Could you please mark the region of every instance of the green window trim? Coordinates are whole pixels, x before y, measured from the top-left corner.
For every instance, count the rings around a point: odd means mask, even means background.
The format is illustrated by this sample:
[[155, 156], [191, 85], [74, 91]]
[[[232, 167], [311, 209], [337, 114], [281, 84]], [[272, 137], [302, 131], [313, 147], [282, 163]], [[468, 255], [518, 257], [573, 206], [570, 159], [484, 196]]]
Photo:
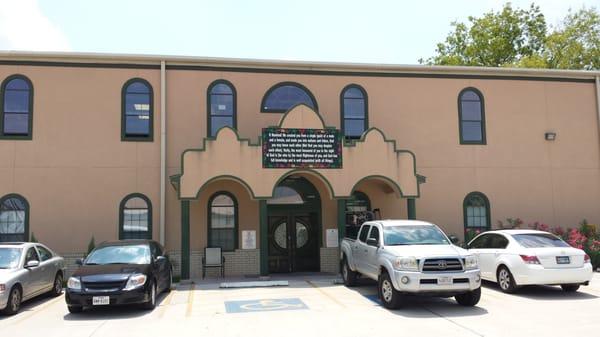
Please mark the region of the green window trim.
[[[142, 78], [132, 78], [127, 81], [122, 87], [121, 94], [121, 141], [146, 142], [153, 142], [154, 126], [154, 93], [152, 85], [146, 80]], [[128, 87], [135, 82], [140, 82], [147, 86], [149, 90], [149, 98], [150, 102], [149, 113], [149, 131], [148, 136], [128, 136], [126, 133], [126, 92]]]
[[148, 228], [147, 232], [146, 239], [152, 239], [153, 233], [152, 218], [153, 220], [153, 213], [151, 200], [145, 195], [141, 193], [132, 193], [125, 196], [121, 201], [119, 207], [119, 226], [118, 230], [119, 236], [119, 240], [123, 240], [125, 236], [124, 225], [124, 212], [126, 204], [130, 199], [135, 198], [139, 198], [146, 202], [148, 213]]
[[[477, 88], [471, 87], [466, 87], [459, 92], [457, 100], [458, 104], [459, 140], [461, 145], [487, 145], [486, 132], [485, 107], [484, 97], [482, 93]], [[462, 99], [463, 94], [470, 91], [473, 92], [479, 97], [481, 110], [481, 127], [481, 141], [472, 141], [464, 140], [463, 135], [463, 124]]]
[[216, 247], [212, 241], [211, 231], [212, 229], [212, 206], [214, 199], [222, 195], [229, 197], [233, 201], [234, 215], [233, 240], [233, 250], [227, 250], [221, 246], [223, 252], [228, 252], [234, 251], [239, 248], [239, 232], [239, 215], [238, 213], [239, 209], [237, 199], [234, 194], [227, 191], [218, 191], [213, 193], [209, 199], [207, 205], [207, 247]]
[[0, 198], [0, 206], [5, 200], [9, 199], [14, 198], [18, 199], [22, 201], [25, 207], [24, 212], [25, 210], [24, 223], [24, 230], [23, 234], [24, 240], [22, 240], [26, 242], [29, 241], [30, 234], [30, 226], [29, 222], [30, 214], [30, 205], [26, 198], [19, 194], [15, 193], [12, 193], [5, 195]]
[[345, 111], [344, 96], [346, 91], [353, 88], [357, 89], [362, 93], [364, 102], [364, 128], [363, 133], [369, 129], [369, 111], [368, 96], [366, 90], [361, 86], [357, 84], [353, 83], [344, 87], [340, 93], [340, 127], [341, 133], [345, 139], [350, 141], [357, 140], [361, 138], [361, 136], [346, 136], [345, 131]]
[[206, 114], [207, 118], [207, 137], [211, 138], [216, 136], [218, 129], [213, 136], [211, 133], [212, 124], [211, 103], [211, 92], [214, 87], [219, 84], [223, 84], [228, 86], [232, 92], [232, 99], [233, 103], [232, 110], [233, 129], [237, 130], [237, 92], [235, 87], [230, 81], [223, 79], [213, 81], [208, 87], [207, 90], [207, 96], [206, 100], [207, 106]]
[[[266, 100], [272, 92], [280, 87], [285, 86], [293, 86], [297, 87], [305, 92], [309, 97], [314, 105], [314, 110], [318, 113], [318, 105], [317, 101], [315, 97], [309, 89], [303, 85], [299, 83], [291, 81], [286, 81], [284, 82], [280, 82], [274, 85], [266, 92], [261, 101], [260, 111], [263, 113], [284, 113], [294, 108], [292, 106], [288, 109], [265, 109]], [[307, 105], [303, 103], [300, 103], [296, 105], [302, 104]]]
[[[32, 83], [30, 79], [24, 75], [20, 74], [14, 74], [7, 77], [2, 83], [0, 87], [0, 140], [32, 140], [33, 124], [33, 116], [34, 88]], [[29, 87], [29, 93], [28, 102], [29, 106], [28, 121], [28, 131], [27, 135], [10, 135], [12, 134], [4, 135], [4, 108], [5, 90], [8, 83], [15, 79], [20, 79], [26, 82]]]
[[[491, 217], [490, 204], [489, 200], [486, 195], [481, 192], [475, 191], [467, 194], [463, 201], [463, 211], [464, 229], [465, 239], [467, 236], [467, 232], [472, 229], [476, 230], [478, 229], [482, 231], [487, 231], [491, 229]], [[485, 227], [468, 227], [468, 220], [467, 209], [470, 205], [469, 201], [476, 197], [480, 198], [483, 200], [486, 213]]]

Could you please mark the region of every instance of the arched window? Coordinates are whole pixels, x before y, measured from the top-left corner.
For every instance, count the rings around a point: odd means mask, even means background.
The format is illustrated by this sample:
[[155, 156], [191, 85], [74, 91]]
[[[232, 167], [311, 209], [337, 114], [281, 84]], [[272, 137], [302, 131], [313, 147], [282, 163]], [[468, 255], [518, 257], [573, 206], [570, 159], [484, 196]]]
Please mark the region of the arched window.
[[29, 79], [21, 75], [12, 75], [3, 82], [1, 88], [1, 97], [2, 99], [0, 115], [0, 137], [12, 139], [32, 139], [32, 122], [33, 100], [33, 87]]
[[318, 111], [318, 107], [315, 99], [311, 92], [305, 87], [300, 84], [292, 82], [284, 82], [277, 84], [269, 89], [263, 98], [261, 105], [261, 112], [272, 112], [279, 113], [288, 111], [291, 108], [299, 104], [304, 104], [316, 111]]
[[238, 241], [237, 232], [238, 223], [237, 212], [237, 202], [234, 196], [227, 192], [218, 192], [209, 199], [208, 208], [208, 220], [209, 224], [208, 229], [208, 247], [221, 247], [223, 251], [232, 251], [236, 249]]
[[469, 236], [472, 238], [474, 233], [486, 231], [491, 229], [491, 225], [490, 206], [488, 198], [482, 192], [470, 192], [465, 198], [463, 204], [464, 219], [465, 233], [465, 237]]
[[301, 205], [305, 203], [301, 195], [294, 188], [287, 186], [277, 186], [274, 191], [272, 198], [267, 200], [267, 204], [278, 205], [288, 205], [292, 204]]
[[145, 80], [139, 78], [135, 78], [126, 82], [122, 89], [122, 141], [153, 141], [153, 91], [150, 83]]
[[10, 194], [0, 198], [0, 242], [9, 242], [28, 241], [29, 231], [29, 205], [26, 199], [19, 195], [15, 194]]
[[460, 144], [486, 144], [485, 119], [484, 103], [483, 96], [480, 91], [474, 88], [465, 88], [460, 93], [458, 99]]
[[207, 92], [208, 100], [208, 109], [207, 134], [211, 137], [215, 137], [219, 129], [225, 126], [228, 126], [235, 129], [237, 124], [236, 117], [236, 90], [230, 82], [223, 80], [217, 80], [210, 85]]
[[368, 127], [368, 100], [365, 90], [361, 87], [355, 84], [347, 85], [342, 91], [341, 96], [341, 126], [344, 136], [348, 139], [359, 139], [363, 133]]
[[119, 239], [152, 239], [152, 207], [150, 199], [142, 194], [134, 193], [126, 196], [120, 203], [120, 216]]

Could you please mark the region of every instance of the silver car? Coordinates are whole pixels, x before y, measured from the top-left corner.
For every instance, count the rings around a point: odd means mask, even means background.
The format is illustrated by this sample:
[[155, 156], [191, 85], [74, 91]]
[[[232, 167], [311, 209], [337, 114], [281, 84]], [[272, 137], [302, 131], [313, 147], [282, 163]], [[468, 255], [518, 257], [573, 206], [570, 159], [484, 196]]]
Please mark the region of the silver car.
[[22, 302], [44, 293], [49, 293], [53, 296], [59, 296], [62, 292], [65, 269], [64, 259], [42, 244], [17, 242], [18, 243], [0, 243], [0, 310], [9, 315], [17, 313]]

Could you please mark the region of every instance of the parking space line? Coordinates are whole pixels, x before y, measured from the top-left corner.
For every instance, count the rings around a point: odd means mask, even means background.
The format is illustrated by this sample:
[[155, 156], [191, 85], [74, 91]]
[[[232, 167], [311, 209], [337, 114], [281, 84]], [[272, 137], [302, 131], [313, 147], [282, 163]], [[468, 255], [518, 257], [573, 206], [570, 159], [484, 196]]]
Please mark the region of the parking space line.
[[307, 280], [305, 280], [306, 282], [322, 294], [340, 306], [344, 308], [346, 308], [346, 306], [342, 303], [319, 287], [311, 281]]
[[164, 301], [160, 304], [159, 308], [160, 310], [158, 316], [159, 319], [162, 319], [166, 311], [168, 306], [169, 306], [174, 295], [173, 295], [176, 290], [172, 289], [168, 294]]
[[190, 286], [190, 288], [188, 298], [186, 314], [186, 317], [190, 317], [191, 315], [193, 304], [194, 296], [195, 284], [192, 282]]
[[20, 317], [12, 321], [8, 322], [8, 324], [14, 324], [19, 323], [41, 312], [48, 307], [57, 303], [62, 300], [63, 302], [64, 300], [64, 295], [62, 295], [45, 303], [37, 307], [31, 312]]

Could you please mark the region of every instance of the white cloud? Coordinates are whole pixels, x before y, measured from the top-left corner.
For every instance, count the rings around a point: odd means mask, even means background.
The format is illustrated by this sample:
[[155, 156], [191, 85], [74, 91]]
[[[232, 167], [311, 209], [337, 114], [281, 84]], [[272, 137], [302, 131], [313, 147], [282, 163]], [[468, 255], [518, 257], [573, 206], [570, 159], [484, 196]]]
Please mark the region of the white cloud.
[[51, 51], [67, 51], [71, 50], [68, 40], [59, 27], [50, 21], [42, 12], [36, 0], [0, 0], [0, 49], [5, 50]]

